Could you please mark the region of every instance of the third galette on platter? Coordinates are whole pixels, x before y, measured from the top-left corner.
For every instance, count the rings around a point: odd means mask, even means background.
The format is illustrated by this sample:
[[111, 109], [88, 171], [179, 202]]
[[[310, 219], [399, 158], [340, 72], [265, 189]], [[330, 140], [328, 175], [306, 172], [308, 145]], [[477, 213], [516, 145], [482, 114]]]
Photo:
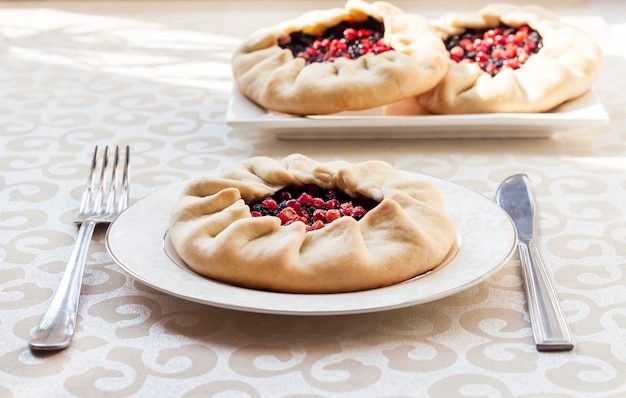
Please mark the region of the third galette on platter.
[[456, 247], [456, 228], [445, 207], [442, 194], [434, 184], [420, 179], [410, 178], [383, 161], [367, 161], [355, 164], [342, 161], [318, 162], [298, 153], [279, 160], [263, 157], [254, 157], [215, 176], [200, 177], [189, 182], [171, 212], [168, 234], [177, 253], [192, 270], [211, 279], [249, 288], [292, 293], [332, 293], [358, 291], [396, 284], [431, 270], [440, 265]]
[[300, 115], [330, 114], [345, 111], [361, 110], [381, 106], [420, 94], [432, 88], [446, 74], [448, 53], [429, 21], [419, 15], [405, 13], [400, 9], [386, 2], [378, 1], [370, 4], [360, 0], [348, 0], [345, 7], [311, 11], [296, 18], [256, 32], [243, 42], [232, 56], [232, 68], [237, 89], [254, 102], [270, 111]]
[[497, 3], [486, 6], [476, 13], [458, 14], [453, 13], [447, 14], [434, 24], [449, 51], [449, 66], [447, 74], [435, 88], [413, 100], [426, 111], [443, 114], [505, 112], [545, 112], [588, 91], [598, 76], [603, 66], [603, 53], [598, 44], [580, 30], [558, 19], [545, 9], [535, 5], [521, 6]]

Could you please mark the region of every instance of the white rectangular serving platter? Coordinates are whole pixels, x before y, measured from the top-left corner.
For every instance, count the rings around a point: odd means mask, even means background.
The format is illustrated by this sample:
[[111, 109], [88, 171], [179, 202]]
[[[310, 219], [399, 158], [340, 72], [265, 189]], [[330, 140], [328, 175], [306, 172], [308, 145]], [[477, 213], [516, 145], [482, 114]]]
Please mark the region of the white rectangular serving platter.
[[556, 132], [574, 128], [600, 126], [608, 123], [609, 117], [604, 107], [592, 90], [578, 98], [567, 102], [548, 112], [542, 113], [502, 113], [455, 115], [427, 115], [395, 116], [383, 115], [383, 107], [354, 112], [343, 112], [331, 115], [309, 116], [294, 116], [268, 111], [252, 102], [235, 88], [228, 103], [227, 124], [234, 128], [251, 129], [265, 132], [283, 140], [358, 139], [448, 139], [471, 138], [548, 138]]

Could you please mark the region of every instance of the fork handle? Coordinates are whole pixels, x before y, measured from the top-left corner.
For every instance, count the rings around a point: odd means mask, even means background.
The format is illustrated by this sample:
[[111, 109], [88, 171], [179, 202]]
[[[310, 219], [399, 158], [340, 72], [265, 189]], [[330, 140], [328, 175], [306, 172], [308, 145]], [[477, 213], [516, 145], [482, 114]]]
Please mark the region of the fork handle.
[[31, 338], [29, 345], [32, 350], [53, 350], [66, 348], [71, 342], [74, 332], [81, 287], [89, 245], [95, 229], [96, 221], [88, 220], [81, 224], [77, 234], [76, 240], [58, 288], [53, 297], [49, 307]]

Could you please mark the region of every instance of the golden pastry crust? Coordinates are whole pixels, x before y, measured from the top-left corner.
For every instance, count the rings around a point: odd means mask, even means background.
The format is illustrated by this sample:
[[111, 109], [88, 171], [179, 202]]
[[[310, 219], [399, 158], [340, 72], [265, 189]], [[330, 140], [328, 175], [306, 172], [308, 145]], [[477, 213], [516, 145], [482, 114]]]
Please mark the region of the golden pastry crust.
[[[222, 173], [220, 177], [204, 177], [193, 180], [186, 187], [170, 215], [169, 235], [176, 252], [195, 272], [213, 279], [250, 288], [295, 293], [331, 293], [364, 290], [395, 284], [431, 270], [441, 263], [456, 244], [455, 226], [445, 209], [441, 193], [432, 183], [408, 179], [385, 162], [373, 161], [354, 164], [340, 161], [320, 163], [296, 153], [279, 161], [264, 157], [255, 157]], [[380, 202], [359, 221], [350, 217], [339, 218], [321, 229], [307, 232], [304, 223], [297, 222], [283, 227], [279, 218], [271, 216], [253, 217], [246, 203], [262, 199], [287, 185], [314, 184], [326, 189], [338, 189], [353, 196], [362, 195]]]
[[[422, 93], [432, 88], [446, 73], [448, 52], [429, 22], [419, 15], [406, 14], [390, 4], [381, 1], [370, 4], [359, 0], [349, 0], [344, 8], [338, 8], [308, 12], [296, 19], [283, 22], [277, 26], [259, 31], [243, 42], [232, 57], [232, 69], [237, 87], [248, 98], [269, 110], [300, 115], [327, 114], [351, 110], [358, 110], [380, 106]], [[300, 31], [319, 36], [326, 29], [348, 20], [363, 21], [369, 16], [385, 24], [384, 40], [395, 50], [375, 55], [371, 53], [353, 60], [341, 58], [333, 62], [314, 63], [306, 65], [303, 59], [294, 57], [290, 50], [281, 48], [278, 44], [288, 42], [290, 33]]]
[[494, 27], [501, 23], [515, 27], [527, 24], [542, 36], [543, 48], [531, 57], [518, 69], [504, 69], [493, 77], [481, 70], [477, 64], [458, 63], [450, 59], [447, 74], [435, 88], [409, 101], [416, 101], [419, 106], [432, 113], [457, 114], [499, 112], [545, 112], [568, 100], [578, 97], [588, 91], [598, 76], [603, 66], [603, 52], [597, 44], [581, 31], [560, 21], [549, 12], [537, 5], [519, 6], [498, 3], [486, 6], [476, 14], [446, 14], [434, 25], [443, 39], [462, 32], [467, 28], [485, 28]]

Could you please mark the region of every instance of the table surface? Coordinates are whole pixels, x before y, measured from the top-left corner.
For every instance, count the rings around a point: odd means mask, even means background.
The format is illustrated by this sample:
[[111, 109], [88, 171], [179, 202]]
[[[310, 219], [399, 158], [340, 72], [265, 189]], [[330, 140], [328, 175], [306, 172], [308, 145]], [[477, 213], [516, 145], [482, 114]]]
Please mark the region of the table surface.
[[[549, 138], [310, 141], [284, 141], [254, 129], [233, 129], [225, 123], [231, 87], [230, 57], [233, 47], [253, 30], [318, 7], [340, 5], [344, 2], [174, 1], [0, 2], [0, 201], [0, 397], [55, 396], [97, 397], [101, 396], [346, 397], [454, 396], [525, 397], [614, 397], [626, 395], [626, 275], [624, 266], [626, 182], [626, 87], [624, 49], [613, 39], [625, 31], [626, 6], [608, 1], [544, 2], [559, 16], [578, 21], [606, 50], [606, 67], [593, 89], [612, 119], [607, 125], [559, 130]], [[44, 313], [61, 275], [77, 231], [73, 222], [94, 145], [131, 145], [132, 204], [163, 187], [216, 171], [258, 154], [278, 158], [297, 152], [321, 161], [382, 159], [401, 169], [446, 179], [493, 199], [498, 184], [511, 173], [526, 173], [532, 181], [538, 207], [539, 246], [576, 341], [571, 352], [540, 353], [535, 350], [516, 254], [488, 279], [464, 291], [428, 303], [381, 312], [332, 316], [293, 316], [229, 310], [187, 301], [152, 289], [124, 272], [107, 254], [104, 230], [98, 230], [90, 247], [74, 341], [67, 350], [48, 354], [32, 353], [27, 338]], [[421, 2], [397, 2], [402, 8], [436, 18], [446, 6], [472, 9], [482, 2]]]

